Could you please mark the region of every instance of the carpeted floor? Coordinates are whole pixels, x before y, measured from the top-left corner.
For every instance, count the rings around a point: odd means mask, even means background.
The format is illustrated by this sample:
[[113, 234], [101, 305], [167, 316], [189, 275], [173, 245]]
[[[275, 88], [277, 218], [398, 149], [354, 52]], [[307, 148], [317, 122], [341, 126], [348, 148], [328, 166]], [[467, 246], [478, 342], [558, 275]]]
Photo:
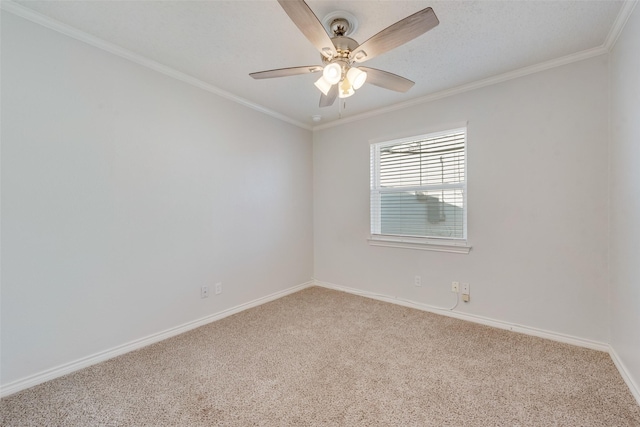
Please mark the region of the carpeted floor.
[[374, 426], [640, 426], [640, 409], [617, 371], [608, 354], [484, 326], [330, 290], [314, 287], [235, 315], [162, 342], [12, 395], [0, 401], [1, 425], [10, 426]]

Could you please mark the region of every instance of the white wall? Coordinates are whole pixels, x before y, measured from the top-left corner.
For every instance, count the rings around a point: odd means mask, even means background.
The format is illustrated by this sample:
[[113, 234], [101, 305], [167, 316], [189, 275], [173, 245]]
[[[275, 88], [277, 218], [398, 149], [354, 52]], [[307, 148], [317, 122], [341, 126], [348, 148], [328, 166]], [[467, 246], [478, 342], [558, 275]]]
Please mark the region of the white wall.
[[611, 344], [635, 386], [636, 397], [640, 396], [640, 205], [640, 117], [640, 36], [640, 8], [636, 7], [614, 48], [611, 57], [611, 127], [612, 133], [610, 149], [610, 259], [611, 292], [610, 296], [611, 306]]
[[[147, 69], [5, 12], [2, 16], [2, 205], [1, 383], [6, 384], [48, 369], [309, 281], [312, 274], [312, 150], [311, 133]], [[210, 285], [223, 281], [223, 295], [200, 299], [200, 285]]]
[[[440, 306], [450, 306], [455, 299], [450, 290], [451, 280], [471, 283], [471, 303], [459, 305], [459, 311], [602, 343], [608, 342], [607, 277], [607, 205], [608, 67], [606, 55], [406, 109], [318, 131], [314, 136], [314, 277], [322, 282]], [[369, 246], [369, 140], [416, 135], [443, 124], [468, 121], [468, 236], [473, 248], [469, 255]], [[413, 275], [422, 275], [422, 288], [414, 287]], [[362, 90], [377, 90], [366, 86]]]
[[[607, 58], [603, 56], [403, 110], [316, 132], [312, 151], [310, 133], [139, 66], [6, 13], [2, 17], [2, 227], [1, 360], [0, 383], [4, 384], [290, 287], [314, 278], [330, 283], [441, 306], [452, 304], [451, 280], [471, 282], [472, 303], [459, 306], [458, 311], [600, 342], [610, 342], [637, 383], [640, 378], [640, 287], [637, 279], [638, 201], [626, 195], [638, 193], [638, 67], [639, 13], [636, 9], [615, 48], [611, 65], [612, 108], [611, 183], [608, 189], [607, 150], [609, 112]], [[464, 255], [369, 246], [369, 140], [421, 134], [442, 124], [469, 121], [469, 237], [473, 252]], [[199, 286], [223, 281], [224, 295], [200, 300]], [[611, 252], [611, 293], [607, 288], [607, 243]], [[422, 288], [413, 286], [413, 275], [422, 275]], [[608, 214], [611, 218], [611, 238], [607, 238]], [[606, 208], [609, 189], [612, 209]]]

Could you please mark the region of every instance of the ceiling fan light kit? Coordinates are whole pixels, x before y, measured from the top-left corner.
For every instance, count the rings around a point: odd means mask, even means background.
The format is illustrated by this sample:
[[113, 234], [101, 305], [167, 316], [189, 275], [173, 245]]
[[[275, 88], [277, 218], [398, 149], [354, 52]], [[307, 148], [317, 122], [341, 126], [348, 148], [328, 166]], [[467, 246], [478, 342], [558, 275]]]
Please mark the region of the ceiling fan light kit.
[[[408, 42], [430, 30], [440, 23], [430, 7], [413, 14], [384, 29], [361, 44], [346, 35], [355, 31], [358, 22], [353, 15], [343, 11], [332, 12], [323, 19], [324, 27], [304, 0], [277, 0], [281, 6], [293, 22], [321, 54], [322, 67], [316, 65], [269, 70], [249, 74], [253, 79], [280, 77], [318, 72], [322, 70], [322, 76], [315, 82], [315, 86], [321, 91], [320, 108], [332, 105], [337, 97], [344, 98], [351, 96], [367, 81], [379, 87], [400, 92], [405, 92], [414, 85], [412, 81], [388, 72], [368, 67], [357, 67], [353, 64], [363, 62]], [[334, 34], [330, 37], [328, 31]]]
[[346, 77], [352, 84], [353, 88], [356, 90], [360, 88], [365, 82], [367, 77], [367, 73], [363, 71], [356, 67], [352, 67], [347, 71]]
[[343, 72], [343, 67], [336, 62], [332, 62], [325, 66], [323, 70], [323, 78], [327, 83], [331, 85], [336, 84], [341, 80]]
[[329, 94], [328, 93], [332, 86], [322, 75], [314, 84], [325, 96]]
[[315, 82], [315, 86], [327, 97], [332, 86], [336, 84], [340, 83], [340, 90], [338, 96], [341, 98], [345, 98], [354, 94], [356, 90], [360, 88], [365, 82], [367, 77], [367, 73], [355, 67], [351, 67], [343, 61], [338, 61], [330, 63], [324, 67], [322, 76]]
[[347, 78], [345, 78], [340, 84], [339, 95], [338, 93], [339, 98], [346, 98], [352, 96], [355, 92], [354, 88], [352, 86]]

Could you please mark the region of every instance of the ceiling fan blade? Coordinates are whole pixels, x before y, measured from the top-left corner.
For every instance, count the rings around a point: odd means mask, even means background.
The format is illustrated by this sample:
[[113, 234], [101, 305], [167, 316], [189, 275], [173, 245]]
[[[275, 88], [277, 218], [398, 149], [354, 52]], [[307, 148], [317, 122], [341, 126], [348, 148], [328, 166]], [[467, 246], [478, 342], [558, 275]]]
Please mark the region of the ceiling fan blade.
[[263, 79], [290, 76], [318, 72], [323, 70], [323, 66], [302, 66], [298, 67], [294, 67], [277, 69], [251, 73], [249, 74], [252, 78], [257, 79]]
[[338, 95], [338, 85], [336, 84], [331, 87], [331, 88], [326, 96], [322, 93], [321, 96], [319, 106], [322, 107], [327, 107], [333, 105]]
[[280, 5], [299, 29], [321, 54], [329, 59], [335, 57], [337, 54], [336, 48], [321, 23], [313, 12], [303, 0], [278, 0]]
[[431, 6], [405, 18], [388, 27], [376, 34], [352, 51], [348, 58], [356, 62], [363, 62], [397, 47], [408, 42], [432, 29], [440, 23]]
[[367, 77], [366, 82], [383, 88], [403, 93], [409, 90], [415, 83], [412, 81], [392, 73], [377, 69], [360, 66], [359, 69], [367, 73]]

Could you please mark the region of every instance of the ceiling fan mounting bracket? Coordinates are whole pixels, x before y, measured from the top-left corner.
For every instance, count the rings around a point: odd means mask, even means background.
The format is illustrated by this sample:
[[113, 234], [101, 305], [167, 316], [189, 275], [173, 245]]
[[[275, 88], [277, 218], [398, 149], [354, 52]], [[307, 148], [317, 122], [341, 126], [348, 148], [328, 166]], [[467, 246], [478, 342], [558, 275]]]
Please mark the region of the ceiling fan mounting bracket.
[[322, 23], [330, 37], [348, 36], [354, 33], [358, 27], [358, 19], [352, 14], [345, 11], [336, 11], [330, 13], [323, 18]]

